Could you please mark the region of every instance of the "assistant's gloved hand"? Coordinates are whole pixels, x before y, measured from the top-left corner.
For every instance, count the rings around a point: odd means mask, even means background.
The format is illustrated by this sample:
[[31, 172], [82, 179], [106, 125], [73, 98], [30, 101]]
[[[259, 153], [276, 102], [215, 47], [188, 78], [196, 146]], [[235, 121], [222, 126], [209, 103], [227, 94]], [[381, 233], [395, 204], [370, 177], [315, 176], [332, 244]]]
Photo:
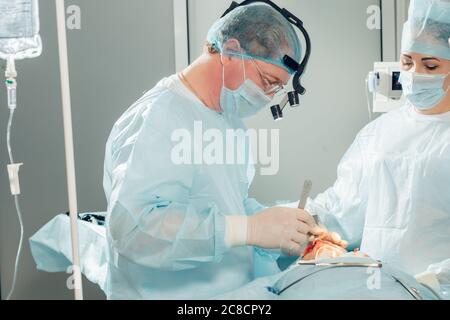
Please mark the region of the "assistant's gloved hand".
[[415, 279], [420, 283], [432, 289], [437, 292], [439, 292], [441, 288], [440, 289], [440, 284], [438, 279], [435, 273], [427, 271], [422, 273], [415, 275]]
[[255, 215], [248, 217], [247, 226], [247, 245], [255, 246], [268, 249], [281, 249], [285, 254], [300, 256], [308, 243], [314, 239], [312, 235], [317, 236], [319, 235], [316, 224], [312, 216], [303, 210], [283, 207], [274, 207], [265, 210]]
[[349, 244], [346, 240], [343, 240], [339, 234], [335, 232], [332, 232], [328, 231], [326, 227], [322, 225], [320, 225], [314, 229], [315, 233], [320, 235], [320, 239], [323, 240], [330, 242], [345, 249], [347, 248]]

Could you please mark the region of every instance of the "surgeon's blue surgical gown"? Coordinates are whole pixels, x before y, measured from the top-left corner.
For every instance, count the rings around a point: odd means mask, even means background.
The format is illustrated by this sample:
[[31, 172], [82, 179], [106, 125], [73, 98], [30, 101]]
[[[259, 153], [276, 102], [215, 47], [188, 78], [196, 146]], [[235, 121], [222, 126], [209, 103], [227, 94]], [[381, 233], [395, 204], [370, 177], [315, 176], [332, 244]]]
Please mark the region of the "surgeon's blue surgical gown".
[[338, 232], [355, 246], [361, 245], [361, 250], [374, 258], [387, 262], [412, 275], [428, 270], [436, 273], [441, 284], [450, 286], [450, 112], [435, 116], [420, 115], [411, 105], [405, 105], [402, 109], [385, 114], [367, 126], [360, 132], [338, 167], [338, 177], [334, 186], [307, 203], [306, 210], [319, 215], [324, 223], [330, 230]]
[[[226, 129], [246, 129], [240, 119], [224, 115], [205, 107], [174, 75], [164, 79], [129, 109], [115, 124], [107, 144], [104, 179], [104, 187], [108, 202], [107, 233], [109, 245], [109, 267], [106, 291], [109, 299], [202, 299], [212, 297], [239, 288], [253, 279], [253, 251], [251, 247], [228, 248], [225, 241], [225, 215], [249, 215], [266, 208], [248, 197], [248, 190], [254, 175], [254, 169], [248, 156], [249, 148], [236, 147], [235, 152], [246, 154], [244, 163], [236, 156], [234, 164], [220, 163], [221, 155], [212, 163], [207, 163], [212, 159], [192, 164], [176, 164], [171, 156], [181, 140], [171, 139], [187, 133], [194, 140], [194, 123], [201, 120], [202, 132], [215, 129], [205, 136], [204, 149], [196, 149], [186, 157], [194, 161], [194, 156], [201, 154], [215, 137], [226, 134]], [[240, 143], [248, 139], [240, 135]]]

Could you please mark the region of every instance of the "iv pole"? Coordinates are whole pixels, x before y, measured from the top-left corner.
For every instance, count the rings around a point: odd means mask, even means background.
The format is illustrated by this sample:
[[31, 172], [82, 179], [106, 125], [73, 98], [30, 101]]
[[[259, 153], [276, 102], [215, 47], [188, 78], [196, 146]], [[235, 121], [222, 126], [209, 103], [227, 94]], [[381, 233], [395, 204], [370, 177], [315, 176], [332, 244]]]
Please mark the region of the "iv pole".
[[73, 137], [70, 88], [68, 60], [67, 39], [65, 20], [65, 5], [64, 0], [55, 0], [56, 4], [57, 24], [59, 55], [61, 87], [62, 103], [64, 126], [65, 151], [66, 161], [66, 168], [68, 192], [70, 215], [73, 267], [73, 272], [75, 300], [83, 300], [82, 280], [81, 273], [79, 252], [78, 229], [78, 211], [77, 204], [76, 181]]

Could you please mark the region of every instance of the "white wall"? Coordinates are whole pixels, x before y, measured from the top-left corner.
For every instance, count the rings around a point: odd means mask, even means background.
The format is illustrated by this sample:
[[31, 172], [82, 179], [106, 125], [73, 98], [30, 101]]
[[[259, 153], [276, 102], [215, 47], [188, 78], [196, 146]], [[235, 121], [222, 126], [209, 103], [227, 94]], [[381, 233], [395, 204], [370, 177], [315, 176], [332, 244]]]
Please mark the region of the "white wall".
[[[364, 88], [366, 75], [373, 67], [373, 62], [381, 60], [381, 45], [380, 30], [369, 30], [366, 25], [367, 16], [366, 11], [370, 5], [381, 4], [376, 0], [276, 0], [277, 4], [295, 14], [302, 20], [312, 39], [313, 51], [309, 66], [303, 82], [308, 91], [306, 96], [302, 97], [300, 109], [286, 111], [286, 119], [281, 122], [274, 123], [268, 110], [247, 121], [250, 128], [280, 128], [280, 172], [274, 176], [256, 176], [251, 192], [253, 196], [265, 202], [298, 198], [303, 181], [309, 177], [314, 183], [313, 194], [323, 191], [333, 183], [336, 177], [336, 168], [339, 161], [359, 130], [369, 121]], [[191, 54], [193, 59], [200, 53], [209, 27], [225, 10], [231, 2], [223, 0], [189, 0]]]

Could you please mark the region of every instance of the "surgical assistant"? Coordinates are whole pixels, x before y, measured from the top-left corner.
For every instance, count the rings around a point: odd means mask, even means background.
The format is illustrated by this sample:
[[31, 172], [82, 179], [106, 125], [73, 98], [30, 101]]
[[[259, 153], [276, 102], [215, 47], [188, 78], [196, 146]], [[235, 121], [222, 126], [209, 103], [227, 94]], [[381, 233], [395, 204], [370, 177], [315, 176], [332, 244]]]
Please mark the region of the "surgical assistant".
[[364, 128], [358, 135], [338, 167], [338, 177], [333, 187], [307, 203], [306, 210], [312, 214], [318, 214], [328, 229], [338, 232], [354, 246], [361, 246], [361, 250], [374, 258], [387, 262], [412, 275], [432, 287], [450, 285], [450, 98], [449, 94], [450, 80], [450, 2], [446, 0], [416, 0], [411, 2], [409, 17], [403, 32], [401, 81], [407, 102], [401, 109], [382, 116]]

